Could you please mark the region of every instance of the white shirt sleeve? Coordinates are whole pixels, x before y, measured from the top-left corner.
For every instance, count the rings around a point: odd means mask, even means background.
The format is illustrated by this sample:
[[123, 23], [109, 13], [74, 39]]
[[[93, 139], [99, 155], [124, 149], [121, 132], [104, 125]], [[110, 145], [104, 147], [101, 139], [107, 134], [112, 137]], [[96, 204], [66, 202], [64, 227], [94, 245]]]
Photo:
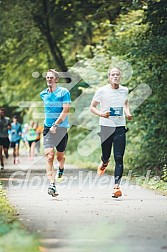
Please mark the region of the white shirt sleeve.
[[97, 90], [94, 95], [93, 97], [93, 101], [94, 100], [98, 102], [101, 102], [102, 92], [99, 90]]

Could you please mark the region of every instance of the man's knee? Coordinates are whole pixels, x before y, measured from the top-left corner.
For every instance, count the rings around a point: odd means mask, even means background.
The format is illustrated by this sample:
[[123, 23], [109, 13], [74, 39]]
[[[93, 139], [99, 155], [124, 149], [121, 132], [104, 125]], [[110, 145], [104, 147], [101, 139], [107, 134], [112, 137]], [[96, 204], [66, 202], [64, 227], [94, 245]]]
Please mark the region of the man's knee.
[[58, 162], [60, 162], [64, 160], [65, 160], [65, 156], [64, 153], [58, 154], [57, 152], [57, 158]]
[[123, 163], [123, 156], [121, 155], [115, 155], [114, 158], [116, 163], [120, 165], [124, 164]]
[[6, 148], [4, 148], [4, 153], [7, 153], [8, 151], [8, 149]]
[[48, 153], [47, 156], [47, 161], [49, 162], [53, 162], [54, 158], [54, 153]]
[[45, 155], [47, 159], [48, 162], [52, 162], [54, 159], [54, 149], [50, 148], [46, 149], [45, 150]]

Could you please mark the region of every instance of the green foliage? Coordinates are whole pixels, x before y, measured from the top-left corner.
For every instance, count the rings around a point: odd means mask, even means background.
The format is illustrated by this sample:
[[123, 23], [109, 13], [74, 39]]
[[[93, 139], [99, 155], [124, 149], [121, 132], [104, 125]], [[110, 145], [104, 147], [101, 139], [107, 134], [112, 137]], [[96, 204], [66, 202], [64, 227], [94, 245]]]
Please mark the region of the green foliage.
[[135, 182], [139, 185], [147, 189], [150, 189], [155, 190], [163, 194], [163, 195], [167, 195], [167, 183], [161, 179], [160, 178], [159, 176], [151, 176], [151, 177], [147, 179], [144, 177], [139, 177], [135, 179]]
[[[133, 121], [128, 123], [130, 130], [127, 135], [127, 146], [125, 158], [125, 169], [134, 169], [142, 174], [148, 168], [157, 175], [164, 176], [163, 169], [167, 162], [166, 154], [167, 148], [166, 110], [167, 108], [166, 99], [167, 87], [166, 83], [167, 75], [167, 60], [166, 49], [167, 45], [166, 22], [166, 8], [167, 2], [163, 0], [134, 1], [130, 0], [122, 1], [93, 0], [85, 1], [78, 0], [42, 1], [2, 0], [0, 4], [1, 15], [0, 22], [2, 28], [0, 32], [1, 52], [0, 61], [1, 65], [0, 72], [0, 106], [13, 107], [18, 106], [17, 110], [28, 121], [34, 113], [41, 113], [43, 108], [19, 106], [21, 101], [40, 101], [39, 94], [45, 87], [45, 81], [41, 74], [49, 68], [54, 67], [61, 71], [65, 71], [79, 60], [85, 61], [93, 66], [100, 75], [99, 83], [95, 83], [90, 87], [82, 81], [71, 90], [72, 98], [78, 111], [70, 115], [72, 123], [81, 127], [74, 127], [70, 132], [71, 141], [69, 143], [68, 151], [75, 156], [75, 160], [92, 161], [100, 162], [100, 148], [87, 158], [79, 156], [77, 150], [79, 142], [90, 132], [84, 128], [91, 128], [97, 124], [98, 118], [89, 113], [89, 106], [94, 93], [98, 87], [107, 83], [107, 71], [109, 66], [115, 59], [128, 62], [133, 67], [133, 75], [129, 82], [125, 83], [131, 92], [138, 84], [147, 83], [152, 90], [152, 95], [138, 108], [133, 113]], [[32, 72], [40, 72], [40, 78], [32, 78]], [[76, 100], [83, 91], [83, 97]], [[92, 144], [89, 140], [88, 147]]]
[[148, 0], [147, 3], [147, 13], [145, 18], [145, 22], [148, 22], [150, 26], [150, 32], [155, 36], [162, 37], [167, 35], [166, 24], [167, 26], [166, 13], [167, 4], [166, 0]]
[[16, 219], [16, 212], [14, 208], [10, 205], [8, 199], [7, 201], [6, 193], [3, 189], [1, 183], [0, 185], [0, 207], [1, 205], [0, 212], [0, 251], [9, 252], [23, 252], [21, 251], [30, 252], [36, 252], [40, 251], [39, 248], [39, 243], [38, 238], [31, 234], [31, 236]]
[[18, 229], [14, 229], [12, 230], [2, 237], [0, 237], [0, 246], [2, 250], [2, 251], [11, 252], [23, 252], [21, 251], [30, 252], [39, 252], [39, 243], [32, 235], [28, 235], [25, 231], [22, 231]]
[[165, 164], [163, 168], [163, 173], [162, 178], [164, 182], [167, 182], [167, 165]]
[[[103, 44], [101, 41], [97, 42], [96, 47], [92, 48], [93, 53], [96, 58], [94, 67], [101, 72], [107, 72], [106, 65], [108, 68], [109, 57], [119, 55], [120, 60], [123, 59], [131, 63], [133, 70], [133, 75], [131, 81], [127, 85], [131, 91], [138, 85], [144, 82], [148, 84], [152, 90], [152, 94], [134, 113], [134, 118], [132, 122], [128, 123], [130, 130], [127, 135], [127, 146], [125, 158], [125, 165], [126, 169], [135, 169], [142, 174], [147, 168], [151, 169], [156, 174], [162, 176], [162, 169], [166, 163], [166, 159], [167, 141], [165, 136], [167, 135], [166, 128], [166, 91], [167, 93], [165, 82], [167, 69], [166, 68], [166, 38], [159, 35], [153, 37], [149, 36], [152, 25], [143, 21], [145, 17], [151, 15], [149, 12], [144, 11], [147, 6], [143, 6], [140, 10], [131, 10], [125, 14], [120, 14], [115, 27], [112, 32], [112, 36], [108, 35], [105, 29], [109, 28], [109, 22], [103, 22], [103, 28], [105, 27], [103, 34]], [[84, 121], [84, 114], [83, 113], [82, 121]], [[102, 61], [98, 60], [100, 56]], [[95, 40], [98, 33], [94, 37]], [[93, 123], [93, 115], [91, 120]]]
[[10, 205], [6, 198], [6, 194], [4, 190], [3, 191], [2, 187], [0, 183], [0, 206], [1, 204], [0, 213], [0, 217], [1, 215], [0, 222], [0, 235], [2, 235], [8, 232], [10, 228], [11, 227], [6, 224], [10, 224], [9, 225], [13, 223], [15, 214], [15, 211]]

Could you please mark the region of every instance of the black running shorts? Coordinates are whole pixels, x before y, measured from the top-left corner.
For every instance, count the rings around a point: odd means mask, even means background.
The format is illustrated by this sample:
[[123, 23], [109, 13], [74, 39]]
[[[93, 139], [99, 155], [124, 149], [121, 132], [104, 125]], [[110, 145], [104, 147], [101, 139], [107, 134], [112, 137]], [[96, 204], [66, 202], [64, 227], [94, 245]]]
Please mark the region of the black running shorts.
[[7, 138], [1, 138], [0, 136], [0, 146], [3, 146], [3, 148], [7, 148], [8, 150], [10, 143], [8, 136]]

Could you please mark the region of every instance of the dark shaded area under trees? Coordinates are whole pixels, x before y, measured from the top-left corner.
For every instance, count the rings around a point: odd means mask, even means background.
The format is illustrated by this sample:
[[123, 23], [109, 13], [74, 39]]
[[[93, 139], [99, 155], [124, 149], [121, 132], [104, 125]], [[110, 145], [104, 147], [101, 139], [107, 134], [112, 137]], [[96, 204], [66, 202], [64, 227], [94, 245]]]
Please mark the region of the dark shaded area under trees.
[[[137, 1], [127, 0], [123, 1], [111, 0], [96, 1], [92, 0], [83, 1], [79, 0], [49, 0], [27, 1], [19, 0], [2, 0], [0, 3], [0, 44], [1, 48], [0, 65], [0, 106], [6, 107], [8, 111], [14, 110], [14, 113], [19, 113], [22, 117], [33, 112], [30, 108], [17, 107], [20, 101], [39, 101], [39, 94], [41, 90], [45, 88], [45, 81], [41, 74], [49, 68], [54, 67], [60, 71], [65, 72], [79, 60], [96, 58], [99, 54], [102, 58], [116, 56], [130, 63], [133, 68], [133, 75], [130, 81], [126, 84], [131, 91], [140, 83], [146, 83], [152, 88], [152, 94], [134, 113], [134, 120], [129, 124], [130, 130], [128, 134], [128, 144], [126, 152], [126, 165], [128, 169], [135, 169], [144, 174], [147, 169], [151, 169], [156, 174], [163, 176], [167, 169], [166, 163], [167, 159], [167, 143], [166, 139], [167, 133], [167, 104], [166, 100], [167, 88], [166, 82], [167, 78], [167, 31], [166, 16], [167, 4], [166, 0], [159, 0]], [[83, 138], [87, 132], [74, 127], [71, 131], [73, 142], [71, 146], [69, 143], [69, 152], [73, 152], [78, 140]], [[83, 81], [71, 89], [72, 99], [75, 100], [87, 86]], [[105, 61], [99, 66], [103, 72], [107, 71], [108, 67]], [[39, 78], [32, 78], [32, 72], [40, 72]]]

